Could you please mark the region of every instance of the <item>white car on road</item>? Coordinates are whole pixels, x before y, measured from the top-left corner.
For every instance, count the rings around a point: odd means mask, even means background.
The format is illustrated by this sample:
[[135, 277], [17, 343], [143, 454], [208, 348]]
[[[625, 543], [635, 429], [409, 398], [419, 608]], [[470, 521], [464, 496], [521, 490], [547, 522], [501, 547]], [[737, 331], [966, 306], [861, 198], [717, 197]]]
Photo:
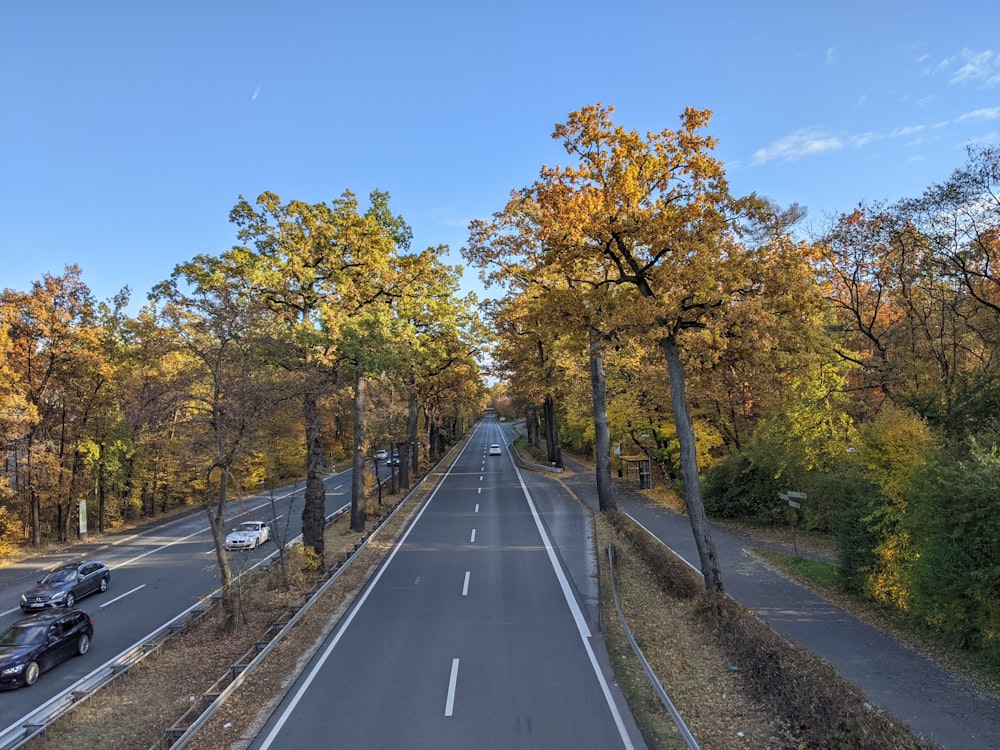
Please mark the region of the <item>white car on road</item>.
[[224, 544], [226, 550], [254, 549], [269, 540], [269, 527], [266, 521], [247, 521], [242, 523], [227, 536]]
[[488, 455], [501, 455], [502, 453], [501, 446], [498, 444], [492, 444], [489, 448]]

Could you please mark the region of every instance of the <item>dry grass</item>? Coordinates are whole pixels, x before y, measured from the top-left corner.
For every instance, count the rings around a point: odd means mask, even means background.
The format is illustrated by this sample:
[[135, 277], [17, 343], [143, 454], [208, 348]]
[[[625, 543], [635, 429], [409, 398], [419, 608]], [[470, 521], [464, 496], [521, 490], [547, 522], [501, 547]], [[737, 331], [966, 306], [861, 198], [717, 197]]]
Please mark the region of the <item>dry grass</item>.
[[[619, 588], [628, 621], [639, 644], [702, 748], [861, 748], [876, 750], [929, 750], [932, 746], [892, 717], [868, 705], [863, 695], [824, 661], [784, 639], [751, 612], [727, 597], [704, 593], [700, 579], [625, 516], [614, 514], [596, 519], [598, 543], [614, 545], [619, 567]], [[652, 747], [672, 747], [665, 712], [645, 696], [630, 696], [630, 704]], [[618, 664], [629, 661], [616, 626], [607, 625], [609, 649]], [[602, 610], [606, 623], [613, 616], [603, 592]], [[629, 678], [622, 686], [639, 682]], [[602, 586], [608, 574], [602, 569]], [[608, 566], [602, 554], [602, 568]]]

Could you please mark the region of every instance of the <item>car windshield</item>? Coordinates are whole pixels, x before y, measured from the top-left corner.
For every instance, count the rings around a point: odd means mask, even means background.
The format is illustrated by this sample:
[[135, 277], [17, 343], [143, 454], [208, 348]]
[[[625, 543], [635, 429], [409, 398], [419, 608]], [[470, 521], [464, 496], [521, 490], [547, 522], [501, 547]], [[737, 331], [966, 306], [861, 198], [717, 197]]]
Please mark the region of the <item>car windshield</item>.
[[75, 568], [69, 569], [59, 569], [49, 572], [41, 581], [41, 583], [63, 583], [75, 580], [77, 573]]
[[14, 626], [10, 628], [0, 636], [0, 646], [22, 646], [40, 643], [44, 640], [47, 630], [46, 624], [37, 625], [22, 626]]
[[257, 523], [249, 522], [245, 522], [238, 527], [237, 531], [250, 532], [256, 532], [260, 529]]

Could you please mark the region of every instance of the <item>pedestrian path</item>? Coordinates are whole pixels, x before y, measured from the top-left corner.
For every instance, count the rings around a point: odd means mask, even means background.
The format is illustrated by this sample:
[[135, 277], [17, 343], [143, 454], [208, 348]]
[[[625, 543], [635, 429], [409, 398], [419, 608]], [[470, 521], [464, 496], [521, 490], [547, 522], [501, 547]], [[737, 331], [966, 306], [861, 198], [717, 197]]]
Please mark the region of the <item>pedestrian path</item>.
[[[825, 660], [876, 704], [907, 723], [927, 739], [946, 750], [983, 750], [1000, 747], [1000, 701], [985, 695], [938, 665], [765, 565], [747, 550], [746, 538], [720, 525], [711, 525], [727, 593], [771, 625], [777, 631]], [[690, 563], [697, 566], [698, 556], [688, 518], [656, 505], [637, 492], [617, 488], [618, 507]], [[595, 513], [598, 507], [593, 468], [564, 456], [569, 471], [559, 478]]]

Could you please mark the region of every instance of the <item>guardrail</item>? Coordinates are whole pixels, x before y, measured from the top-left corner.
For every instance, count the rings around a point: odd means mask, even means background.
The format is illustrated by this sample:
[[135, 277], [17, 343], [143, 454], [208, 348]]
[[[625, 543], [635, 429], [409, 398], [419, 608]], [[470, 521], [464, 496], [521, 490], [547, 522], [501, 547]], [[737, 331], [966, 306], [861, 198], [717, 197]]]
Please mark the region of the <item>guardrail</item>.
[[207, 614], [216, 601], [210, 597], [188, 609], [163, 626], [148, 635], [48, 701], [0, 732], [0, 750], [14, 750], [45, 731], [46, 728], [155, 651], [172, 636], [186, 629], [189, 625]]
[[[0, 732], [0, 750], [15, 750], [42, 733], [52, 724], [70, 712], [159, 648], [174, 635], [185, 631], [192, 623], [205, 616], [220, 600], [219, 592], [214, 592], [140, 640], [51, 699]], [[349, 503], [326, 517], [326, 526], [350, 508]], [[252, 567], [247, 572], [256, 568], [276, 557], [277, 551]], [[301, 536], [291, 543], [300, 541]]]
[[620, 622], [633, 651], [642, 665], [662, 704], [670, 714], [681, 736], [689, 750], [700, 750], [695, 739], [667, 694], [660, 680], [656, 675], [636, 641], [632, 632], [628, 625], [621, 607], [616, 587], [615, 578], [614, 553], [612, 545], [607, 547], [610, 579], [614, 603]]
[[344, 558], [336, 563], [335, 568], [319, 581], [269, 627], [265, 634], [266, 638], [257, 642], [236, 662], [173, 724], [159, 742], [151, 746], [149, 750], [181, 750], [222, 706], [226, 701], [294, 626], [336, 581], [356, 556], [365, 549], [371, 540], [398, 511], [419, 487], [419, 483], [390, 510]]

